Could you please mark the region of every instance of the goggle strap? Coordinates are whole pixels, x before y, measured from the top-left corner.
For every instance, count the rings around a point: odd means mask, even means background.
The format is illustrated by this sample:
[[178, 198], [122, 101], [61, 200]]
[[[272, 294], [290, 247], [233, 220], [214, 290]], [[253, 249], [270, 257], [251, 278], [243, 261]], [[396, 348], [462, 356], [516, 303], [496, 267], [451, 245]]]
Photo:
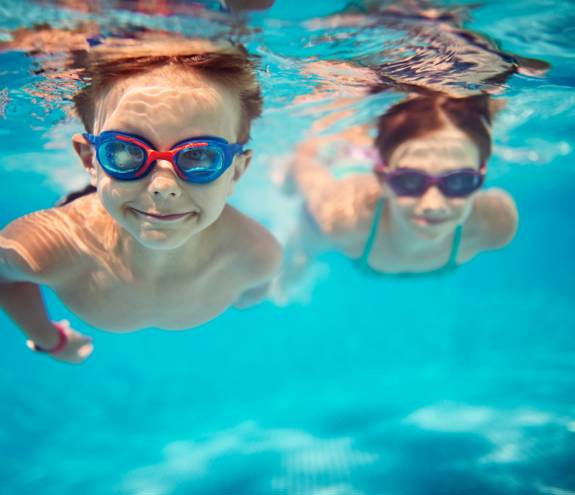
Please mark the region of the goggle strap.
[[86, 132], [87, 133], [83, 133], [82, 135], [86, 141], [92, 145], [95, 145], [97, 141], [97, 140], [96, 136], [90, 133]]

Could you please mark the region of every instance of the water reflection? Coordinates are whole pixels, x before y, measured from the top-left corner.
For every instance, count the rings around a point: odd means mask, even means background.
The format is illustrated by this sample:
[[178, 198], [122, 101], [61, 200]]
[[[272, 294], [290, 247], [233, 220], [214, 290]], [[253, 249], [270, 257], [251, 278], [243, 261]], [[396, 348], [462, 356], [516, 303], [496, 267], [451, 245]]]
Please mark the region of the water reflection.
[[374, 73], [382, 87], [408, 91], [425, 89], [442, 92], [455, 96], [469, 96], [480, 91], [494, 93], [504, 91], [506, 82], [513, 73], [535, 76], [543, 75], [550, 68], [546, 61], [521, 56], [501, 50], [494, 41], [483, 35], [463, 27], [464, 21], [470, 17], [470, 8], [466, 6], [447, 7], [437, 2], [424, 0], [392, 2], [362, 0], [351, 2], [341, 13], [313, 21], [313, 28], [329, 27], [338, 29], [351, 28], [345, 36], [352, 40], [359, 35], [370, 37], [383, 28], [383, 32], [401, 33], [401, 45], [390, 50], [372, 50], [368, 53], [356, 55], [352, 64], [366, 68]]

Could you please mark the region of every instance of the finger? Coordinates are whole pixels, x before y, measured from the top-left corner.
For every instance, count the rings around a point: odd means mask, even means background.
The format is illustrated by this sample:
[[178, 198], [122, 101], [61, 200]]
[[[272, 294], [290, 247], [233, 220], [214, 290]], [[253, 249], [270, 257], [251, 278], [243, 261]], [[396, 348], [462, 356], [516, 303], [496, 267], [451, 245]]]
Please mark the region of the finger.
[[84, 359], [88, 357], [93, 351], [93, 346], [91, 345], [87, 345], [83, 346], [78, 350], [78, 354], [80, 357]]
[[31, 350], [35, 352], [37, 351], [37, 348], [35, 343], [31, 340], [27, 340], [26, 342], [26, 346]]

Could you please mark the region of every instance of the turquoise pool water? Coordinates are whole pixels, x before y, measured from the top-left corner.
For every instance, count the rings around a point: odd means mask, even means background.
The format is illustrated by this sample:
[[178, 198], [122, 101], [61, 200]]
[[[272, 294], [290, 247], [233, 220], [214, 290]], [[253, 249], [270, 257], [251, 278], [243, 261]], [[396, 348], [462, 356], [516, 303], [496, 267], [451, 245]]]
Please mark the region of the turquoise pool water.
[[[508, 103], [494, 126], [495, 147], [487, 185], [502, 187], [513, 195], [520, 213], [520, 229], [513, 243], [503, 250], [482, 255], [448, 277], [415, 279], [365, 278], [343, 257], [332, 252], [319, 259], [323, 274], [312, 286], [301, 287], [302, 297], [283, 307], [269, 301], [250, 311], [231, 311], [196, 330], [174, 333], [151, 331], [116, 336], [87, 327], [47, 292], [50, 313], [71, 320], [75, 328], [94, 336], [95, 354], [80, 367], [65, 366], [28, 352], [16, 327], [0, 315], [0, 494], [94, 495], [277, 494], [317, 495], [442, 494], [514, 494], [575, 495], [575, 260], [573, 137], [575, 129], [574, 4], [558, 1], [485, 2], [472, 11], [467, 27], [491, 36], [506, 50], [550, 61], [553, 69], [543, 78], [512, 76], [502, 96]], [[352, 58], [376, 50], [377, 40], [364, 31], [357, 46], [310, 27], [310, 19], [338, 12], [345, 2], [278, 2], [269, 12], [252, 16], [255, 30], [245, 40], [251, 51], [261, 56], [261, 78], [267, 102], [266, 112], [253, 131], [255, 162], [232, 200], [238, 207], [257, 218], [285, 240], [298, 214], [297, 198], [283, 196], [274, 179], [294, 145], [319, 114], [314, 104], [293, 104], [294, 98], [309, 93], [317, 82], [300, 74], [311, 53], [319, 58]], [[52, 205], [62, 194], [85, 181], [68, 141], [79, 126], [58, 105], [34, 100], [26, 90], [43, 79], [33, 73], [36, 62], [20, 52], [0, 53], [2, 225], [25, 213]], [[59, 26], [83, 15], [54, 7], [0, 2], [3, 32], [43, 20]], [[199, 28], [190, 21], [141, 15], [130, 20], [157, 27], [167, 26], [191, 34]], [[394, 46], [402, 42], [401, 33], [388, 33], [381, 43]], [[377, 114], [377, 109], [360, 106], [351, 120]], [[126, 11], [109, 11], [106, 17], [126, 18]]]

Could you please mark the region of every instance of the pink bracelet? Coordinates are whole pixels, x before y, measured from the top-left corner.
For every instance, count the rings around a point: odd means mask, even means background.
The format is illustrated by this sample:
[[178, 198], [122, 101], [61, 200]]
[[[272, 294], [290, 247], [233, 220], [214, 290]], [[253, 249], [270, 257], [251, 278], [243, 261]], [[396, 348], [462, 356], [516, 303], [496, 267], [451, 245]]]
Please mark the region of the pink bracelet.
[[47, 349], [43, 348], [34, 342], [30, 340], [28, 342], [30, 346], [33, 350], [37, 352], [41, 352], [51, 354], [55, 354], [61, 352], [65, 348], [68, 343], [68, 338], [63, 326], [57, 323], [53, 322], [51, 323], [58, 332], [59, 336], [59, 340], [55, 346], [51, 349]]

